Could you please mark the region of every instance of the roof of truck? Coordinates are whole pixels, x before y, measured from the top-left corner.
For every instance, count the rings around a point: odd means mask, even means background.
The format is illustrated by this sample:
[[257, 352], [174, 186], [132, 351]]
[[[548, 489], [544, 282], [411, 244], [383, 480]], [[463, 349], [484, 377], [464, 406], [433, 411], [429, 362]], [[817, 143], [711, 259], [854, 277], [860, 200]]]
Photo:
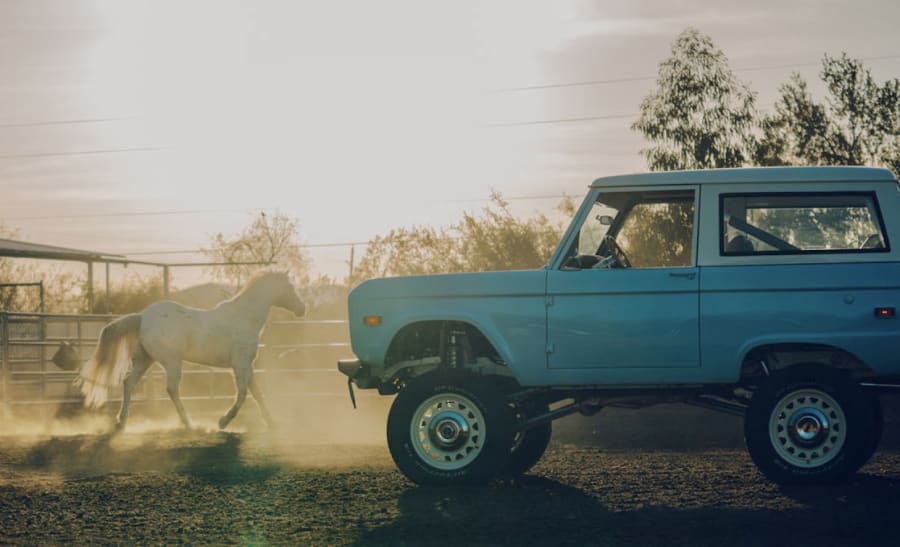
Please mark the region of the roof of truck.
[[681, 185], [743, 183], [777, 183], [828, 182], [882, 182], [898, 181], [889, 169], [857, 166], [818, 166], [816, 167], [766, 167], [715, 169], [682, 171], [665, 171], [611, 176], [598, 178], [592, 183], [591, 187]]

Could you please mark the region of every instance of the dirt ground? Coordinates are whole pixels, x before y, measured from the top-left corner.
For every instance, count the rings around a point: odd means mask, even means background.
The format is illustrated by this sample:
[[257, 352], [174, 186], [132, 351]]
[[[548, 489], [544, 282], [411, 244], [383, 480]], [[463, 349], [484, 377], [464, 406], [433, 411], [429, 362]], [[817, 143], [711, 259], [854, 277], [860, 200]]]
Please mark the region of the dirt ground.
[[[726, 436], [710, 442], [692, 416], [660, 425], [661, 434], [642, 435], [627, 413], [613, 418], [630, 433], [616, 437], [606, 422], [580, 417], [562, 420], [547, 455], [526, 478], [477, 488], [417, 488], [396, 470], [382, 441], [309, 443], [293, 437], [249, 428], [242, 432], [219, 432], [209, 428], [186, 432], [150, 422], [114, 437], [98, 433], [7, 434], [0, 436], [0, 542], [24, 544], [66, 543], [143, 544], [439, 545], [897, 545], [896, 517], [900, 514], [900, 446], [892, 442], [844, 486], [782, 489], [761, 477], [743, 449]], [[691, 424], [690, 446], [673, 442]], [[593, 437], [604, 433], [613, 442], [601, 443]], [[724, 416], [725, 430], [738, 421]]]

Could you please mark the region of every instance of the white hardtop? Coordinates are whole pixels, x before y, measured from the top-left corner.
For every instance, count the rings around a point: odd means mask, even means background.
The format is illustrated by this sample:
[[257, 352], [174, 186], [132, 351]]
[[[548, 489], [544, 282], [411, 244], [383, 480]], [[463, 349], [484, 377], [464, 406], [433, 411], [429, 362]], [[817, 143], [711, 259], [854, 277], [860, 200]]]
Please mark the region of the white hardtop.
[[766, 167], [671, 171], [620, 175], [597, 178], [590, 187], [649, 186], [745, 183], [777, 184], [813, 182], [898, 182], [893, 173], [889, 169], [857, 166], [818, 166], [814, 167]]

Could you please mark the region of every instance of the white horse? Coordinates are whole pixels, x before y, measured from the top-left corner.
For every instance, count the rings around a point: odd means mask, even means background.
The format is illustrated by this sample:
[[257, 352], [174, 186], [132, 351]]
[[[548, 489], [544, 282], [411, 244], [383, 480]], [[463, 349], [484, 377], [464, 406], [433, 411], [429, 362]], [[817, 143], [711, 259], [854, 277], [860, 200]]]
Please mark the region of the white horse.
[[124, 382], [123, 396], [116, 427], [117, 431], [125, 425], [132, 393], [137, 383], [153, 362], [159, 362], [165, 368], [167, 391], [175, 406], [183, 425], [190, 429], [190, 423], [179, 396], [183, 360], [218, 367], [233, 369], [237, 395], [231, 408], [219, 419], [219, 428], [224, 429], [236, 415], [245, 400], [248, 387], [268, 424], [272, 428], [274, 423], [266, 407], [260, 390], [253, 378], [253, 365], [257, 355], [259, 335], [271, 306], [282, 307], [301, 317], [305, 312], [305, 307], [285, 273], [264, 273], [253, 277], [237, 295], [209, 310], [190, 308], [171, 301], [153, 303], [140, 313], [126, 315], [103, 327], [94, 355], [82, 366], [77, 382], [84, 396], [86, 406], [98, 407], [106, 402], [109, 387]]

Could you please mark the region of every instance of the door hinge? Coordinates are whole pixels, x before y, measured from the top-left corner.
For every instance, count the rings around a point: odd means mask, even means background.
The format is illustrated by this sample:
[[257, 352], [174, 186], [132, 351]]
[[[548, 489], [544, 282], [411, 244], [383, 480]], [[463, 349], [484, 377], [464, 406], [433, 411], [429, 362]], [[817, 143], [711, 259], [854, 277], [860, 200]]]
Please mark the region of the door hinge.
[[554, 302], [554, 298], [552, 295], [548, 295], [547, 297], [546, 295], [545, 303], [546, 307], [548, 307], [552, 306]]
[[546, 352], [547, 354], [551, 354], [554, 353], [555, 349], [555, 345], [553, 343], [549, 343], [546, 347]]

